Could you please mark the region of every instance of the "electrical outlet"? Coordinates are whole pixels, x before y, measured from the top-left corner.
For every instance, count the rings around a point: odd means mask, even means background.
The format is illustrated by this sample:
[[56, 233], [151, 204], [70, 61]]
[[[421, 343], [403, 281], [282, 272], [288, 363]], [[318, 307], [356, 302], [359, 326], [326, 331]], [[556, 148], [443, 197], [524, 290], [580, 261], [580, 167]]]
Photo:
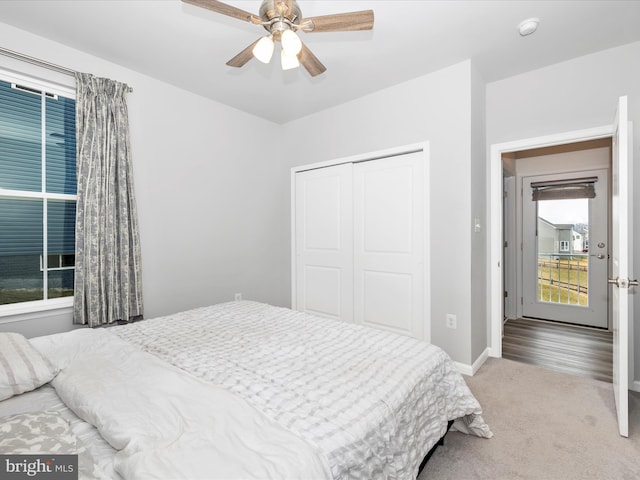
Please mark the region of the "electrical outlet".
[[456, 329], [457, 327], [457, 319], [455, 314], [446, 314], [446, 326], [447, 328]]
[[235, 301], [241, 301], [242, 299], [242, 293], [235, 293]]

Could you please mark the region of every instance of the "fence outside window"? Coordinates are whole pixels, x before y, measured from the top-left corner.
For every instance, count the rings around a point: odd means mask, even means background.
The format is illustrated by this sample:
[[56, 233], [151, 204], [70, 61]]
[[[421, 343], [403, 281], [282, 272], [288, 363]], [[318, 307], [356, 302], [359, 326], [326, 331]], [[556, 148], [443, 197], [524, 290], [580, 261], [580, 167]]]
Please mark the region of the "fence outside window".
[[538, 301], [550, 303], [585, 306], [589, 306], [588, 289], [588, 253], [579, 254], [538, 253]]

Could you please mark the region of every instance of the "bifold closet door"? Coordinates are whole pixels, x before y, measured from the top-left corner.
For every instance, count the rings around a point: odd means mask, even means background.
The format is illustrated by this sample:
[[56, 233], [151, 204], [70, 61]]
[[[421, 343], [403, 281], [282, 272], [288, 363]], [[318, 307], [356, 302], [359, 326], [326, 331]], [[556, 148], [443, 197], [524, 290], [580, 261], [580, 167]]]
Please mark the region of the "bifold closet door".
[[353, 252], [352, 171], [352, 164], [342, 164], [334, 166], [299, 172], [295, 176], [295, 212], [296, 274], [295, 295], [296, 309], [335, 319], [353, 322]]
[[424, 338], [424, 288], [425, 212], [424, 167], [421, 152], [417, 152], [354, 164], [353, 177], [354, 193], [353, 197], [354, 235], [354, 322], [393, 331], [420, 339]]

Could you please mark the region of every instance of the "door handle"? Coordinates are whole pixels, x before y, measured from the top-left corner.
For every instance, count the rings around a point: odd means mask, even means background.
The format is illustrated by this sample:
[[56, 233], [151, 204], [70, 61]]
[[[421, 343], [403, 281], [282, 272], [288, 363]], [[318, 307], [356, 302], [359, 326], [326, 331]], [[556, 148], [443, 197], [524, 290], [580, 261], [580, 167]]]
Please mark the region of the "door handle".
[[627, 288], [631, 286], [638, 286], [639, 284], [638, 280], [630, 280], [620, 279], [619, 277], [614, 279], [610, 278], [608, 280], [608, 284], [612, 284], [615, 285], [620, 288]]
[[608, 278], [607, 282], [609, 283], [607, 284], [612, 284], [618, 286], [619, 288], [619, 278], [611, 279], [613, 278]]
[[599, 259], [604, 259], [605, 257], [605, 255], [603, 254], [593, 254], [589, 256], [594, 256], [598, 258]]

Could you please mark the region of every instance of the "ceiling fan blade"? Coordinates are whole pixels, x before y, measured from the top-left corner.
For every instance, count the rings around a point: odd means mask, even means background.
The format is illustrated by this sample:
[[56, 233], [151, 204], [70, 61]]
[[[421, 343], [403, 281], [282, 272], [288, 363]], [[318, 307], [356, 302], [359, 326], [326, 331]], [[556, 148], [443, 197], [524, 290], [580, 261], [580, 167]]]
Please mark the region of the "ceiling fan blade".
[[235, 67], [239, 68], [243, 66], [250, 60], [254, 57], [252, 50], [256, 44], [260, 41], [260, 38], [254, 42], [226, 63], [228, 66]]
[[303, 42], [302, 49], [298, 55], [299, 60], [311, 76], [314, 77], [326, 71], [326, 68], [311, 51]]
[[254, 15], [248, 12], [216, 0], [181, 0], [185, 3], [197, 6], [203, 8], [225, 15], [241, 20], [255, 23], [256, 19], [260, 23], [260, 19]]
[[374, 20], [374, 14], [373, 10], [362, 11], [345, 13], [305, 18], [300, 25], [300, 29], [306, 32], [328, 32], [343, 31], [370, 30], [373, 28]]

